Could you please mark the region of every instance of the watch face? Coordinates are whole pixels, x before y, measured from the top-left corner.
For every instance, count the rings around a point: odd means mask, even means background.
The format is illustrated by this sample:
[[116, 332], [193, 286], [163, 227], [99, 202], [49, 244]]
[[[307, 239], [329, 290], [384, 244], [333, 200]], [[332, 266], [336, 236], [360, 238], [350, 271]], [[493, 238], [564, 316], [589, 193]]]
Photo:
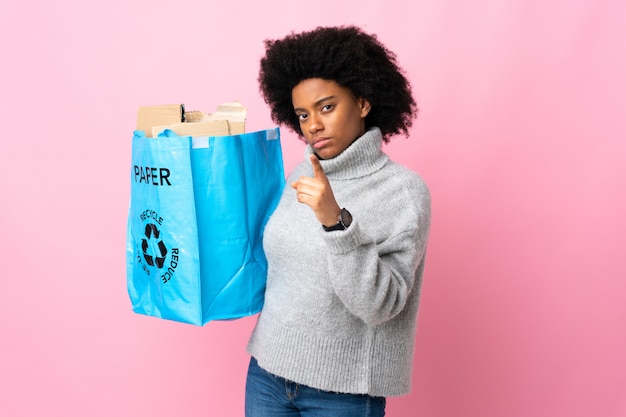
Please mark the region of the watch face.
[[345, 227], [349, 227], [352, 222], [352, 216], [348, 210], [344, 208], [343, 208], [340, 213], [340, 218], [341, 222]]

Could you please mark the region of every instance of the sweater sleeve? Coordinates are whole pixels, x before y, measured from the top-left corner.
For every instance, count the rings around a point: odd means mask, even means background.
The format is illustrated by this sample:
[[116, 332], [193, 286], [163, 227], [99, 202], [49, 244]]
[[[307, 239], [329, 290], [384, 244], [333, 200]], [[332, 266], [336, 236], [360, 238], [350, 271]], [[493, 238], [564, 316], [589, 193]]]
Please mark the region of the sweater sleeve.
[[321, 232], [329, 248], [328, 259], [331, 284], [336, 294], [350, 312], [370, 325], [377, 325], [393, 318], [403, 310], [412, 291], [416, 289], [416, 280], [421, 279], [421, 265], [425, 255], [430, 223], [430, 198], [427, 188], [407, 198], [408, 203], [392, 217], [394, 221], [384, 225], [389, 232], [387, 237], [377, 242], [364, 231], [359, 216], [353, 213], [354, 219], [352, 225], [344, 231]]

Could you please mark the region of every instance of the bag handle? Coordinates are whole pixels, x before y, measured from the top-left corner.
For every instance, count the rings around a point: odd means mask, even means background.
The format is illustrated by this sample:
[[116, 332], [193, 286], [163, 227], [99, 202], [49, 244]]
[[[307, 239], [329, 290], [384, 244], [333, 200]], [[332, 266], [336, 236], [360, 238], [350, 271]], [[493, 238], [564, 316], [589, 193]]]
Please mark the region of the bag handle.
[[165, 129], [156, 136], [159, 138], [166, 138], [179, 137], [173, 130], [169, 129]]

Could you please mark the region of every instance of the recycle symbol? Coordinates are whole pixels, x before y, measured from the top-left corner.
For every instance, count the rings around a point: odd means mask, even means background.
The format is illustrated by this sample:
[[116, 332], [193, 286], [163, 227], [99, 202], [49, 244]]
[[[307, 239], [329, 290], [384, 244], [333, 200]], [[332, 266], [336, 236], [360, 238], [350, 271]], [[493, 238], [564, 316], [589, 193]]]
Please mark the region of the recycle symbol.
[[156, 264], [157, 268], [162, 268], [164, 264], [167, 253], [167, 249], [163, 241], [159, 239], [160, 232], [155, 224], [147, 223], [145, 229], [145, 238], [142, 239], [142, 243], [143, 257], [148, 265], [153, 266]]

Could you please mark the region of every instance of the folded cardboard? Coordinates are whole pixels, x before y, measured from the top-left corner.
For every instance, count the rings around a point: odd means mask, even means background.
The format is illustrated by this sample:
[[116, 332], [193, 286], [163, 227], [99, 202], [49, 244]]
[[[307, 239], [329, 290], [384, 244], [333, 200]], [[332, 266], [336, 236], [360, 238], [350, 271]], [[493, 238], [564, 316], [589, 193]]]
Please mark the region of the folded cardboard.
[[179, 135], [198, 137], [207, 136], [223, 136], [241, 134], [245, 133], [245, 122], [248, 110], [238, 102], [232, 102], [219, 105], [214, 113], [207, 113], [197, 110], [185, 112], [184, 105], [143, 106], [139, 108], [137, 122], [137, 129], [145, 132], [147, 137], [156, 137], [167, 128]]
[[157, 137], [159, 133], [163, 132], [166, 129], [173, 130], [178, 136], [191, 136], [195, 137], [202, 136], [226, 136], [231, 134], [229, 123], [227, 120], [208, 120], [210, 121], [194, 122], [190, 122], [178, 123], [160, 126], [153, 126], [151, 130], [152, 137]]
[[245, 122], [247, 114], [247, 108], [238, 102], [231, 102], [229, 103], [224, 103], [218, 106], [215, 112], [205, 116], [203, 120], [228, 120], [230, 127], [230, 134], [232, 135], [245, 133]]
[[184, 104], [174, 104], [172, 105], [166, 105], [144, 106], [139, 107], [137, 114], [137, 130], [143, 130], [146, 134], [147, 137], [152, 137], [152, 127], [155, 126], [166, 125], [184, 122]]

